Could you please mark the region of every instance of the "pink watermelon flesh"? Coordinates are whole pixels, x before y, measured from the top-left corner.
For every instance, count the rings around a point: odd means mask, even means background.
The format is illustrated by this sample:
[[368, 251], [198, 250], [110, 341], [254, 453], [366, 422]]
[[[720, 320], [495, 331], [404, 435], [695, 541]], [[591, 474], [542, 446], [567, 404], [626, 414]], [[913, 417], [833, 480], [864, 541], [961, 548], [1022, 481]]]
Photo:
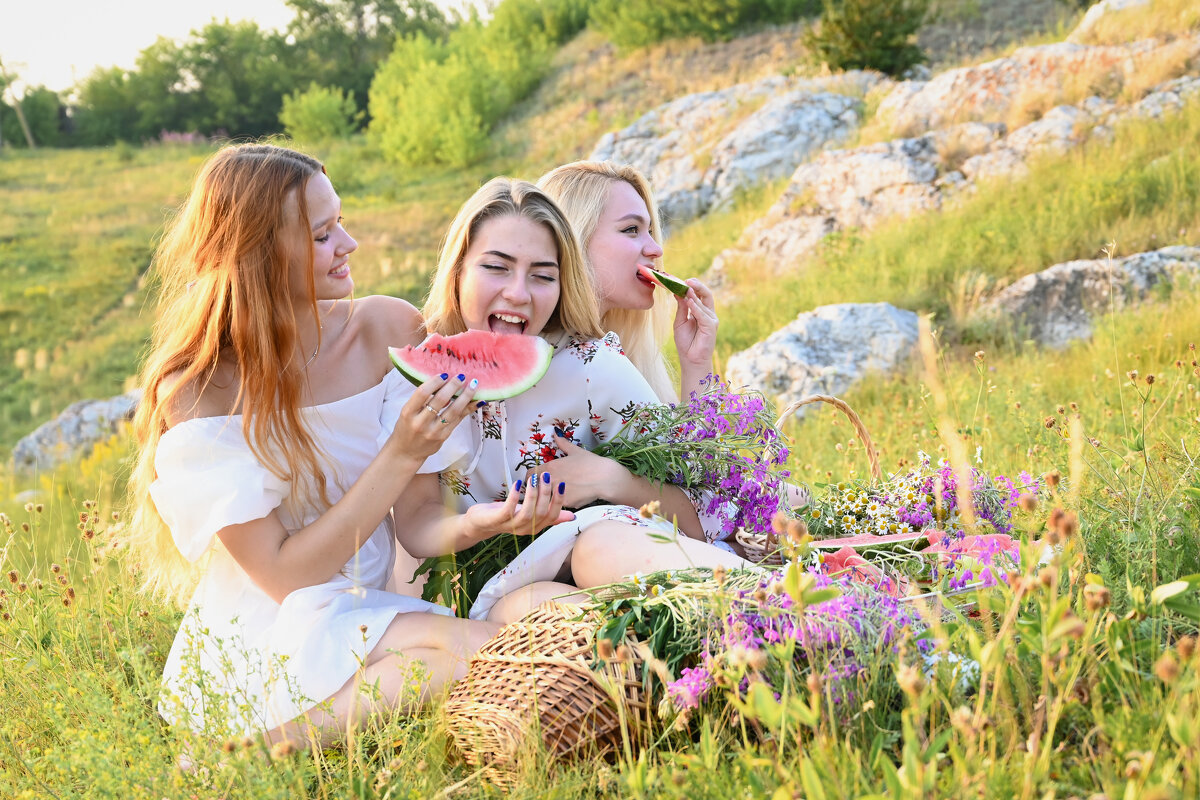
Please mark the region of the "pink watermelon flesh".
[[534, 385], [547, 372], [553, 353], [553, 347], [541, 337], [509, 334], [499, 334], [486, 331], [469, 331], [451, 336], [432, 334], [421, 344], [402, 348], [389, 347], [389, 355], [397, 370], [416, 386], [444, 373], [453, 376], [461, 374], [468, 380], [477, 379], [479, 384], [474, 396], [477, 400], [488, 401], [502, 400], [520, 394]]
[[849, 547], [856, 551], [890, 549], [898, 545], [910, 543], [916, 544], [925, 542], [930, 536], [925, 532], [907, 532], [903, 533], [885, 535], [865, 534], [834, 539], [816, 540], [810, 543], [811, 548], [817, 550], [839, 550], [844, 547]]
[[689, 287], [685, 282], [678, 278], [663, 271], [653, 269], [638, 265], [638, 275], [645, 280], [659, 285], [678, 296], [683, 296], [687, 294]]

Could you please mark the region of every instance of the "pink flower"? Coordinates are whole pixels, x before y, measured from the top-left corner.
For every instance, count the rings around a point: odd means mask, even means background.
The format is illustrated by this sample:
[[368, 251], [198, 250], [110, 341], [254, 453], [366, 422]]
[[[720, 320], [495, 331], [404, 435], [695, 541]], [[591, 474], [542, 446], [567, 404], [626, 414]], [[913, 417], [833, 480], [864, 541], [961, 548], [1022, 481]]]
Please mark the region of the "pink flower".
[[832, 578], [847, 577], [851, 580], [875, 587], [893, 596], [899, 596], [901, 587], [897, 581], [883, 572], [879, 567], [869, 562], [849, 545], [833, 553], [823, 554], [821, 561], [821, 571]]

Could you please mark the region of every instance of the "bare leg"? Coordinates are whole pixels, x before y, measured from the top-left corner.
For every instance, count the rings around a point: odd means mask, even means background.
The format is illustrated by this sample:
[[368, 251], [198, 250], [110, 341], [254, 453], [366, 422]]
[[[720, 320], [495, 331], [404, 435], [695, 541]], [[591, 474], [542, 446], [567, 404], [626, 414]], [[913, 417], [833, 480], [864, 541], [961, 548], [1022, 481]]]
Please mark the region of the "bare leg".
[[517, 621], [546, 601], [554, 599], [569, 603], [587, 601], [587, 596], [578, 593], [577, 587], [569, 584], [547, 581], [533, 583], [515, 590], [498, 600], [489, 613], [487, 620], [501, 624]]
[[[310, 732], [322, 747], [343, 737], [350, 725], [362, 723], [371, 712], [400, 707], [408, 711], [418, 708], [451, 683], [465, 676], [471, 655], [499, 629], [495, 623], [461, 619], [425, 613], [407, 613], [396, 616], [380, 640], [368, 655], [364, 667], [326, 702], [310, 710], [303, 716], [264, 734], [268, 744], [286, 740], [298, 746], [308, 745]], [[428, 673], [428, 679], [417, 694], [412, 692], [413, 667]]]
[[596, 523], [588, 527], [577, 539], [571, 557], [572, 573], [579, 588], [588, 588], [618, 581], [634, 574], [693, 567], [753, 568], [751, 563], [733, 554], [709, 544], [680, 535], [672, 542], [659, 542], [647, 535], [647, 529], [610, 520]]

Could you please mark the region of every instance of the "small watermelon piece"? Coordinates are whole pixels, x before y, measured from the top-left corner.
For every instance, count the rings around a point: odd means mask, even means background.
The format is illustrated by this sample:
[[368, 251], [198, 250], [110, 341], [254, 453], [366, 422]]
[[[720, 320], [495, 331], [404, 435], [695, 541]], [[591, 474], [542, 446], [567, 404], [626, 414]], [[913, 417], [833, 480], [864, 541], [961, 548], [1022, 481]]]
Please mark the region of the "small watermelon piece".
[[637, 269], [640, 276], [649, 281], [658, 284], [677, 296], [685, 296], [689, 289], [688, 285], [682, 280], [666, 272], [639, 265]]
[[450, 336], [431, 334], [422, 343], [401, 348], [389, 347], [389, 356], [396, 369], [416, 386], [444, 373], [452, 375], [463, 374], [469, 379], [477, 379], [479, 383], [474, 395], [476, 400], [491, 401], [507, 399], [528, 390], [547, 372], [553, 353], [553, 347], [541, 337], [473, 330]]
[[848, 546], [855, 551], [878, 550], [889, 550], [904, 544], [922, 544], [929, 540], [929, 532], [919, 531], [884, 535], [866, 534], [833, 539], [815, 540], [810, 543], [811, 549], [821, 551], [827, 550], [836, 551]]

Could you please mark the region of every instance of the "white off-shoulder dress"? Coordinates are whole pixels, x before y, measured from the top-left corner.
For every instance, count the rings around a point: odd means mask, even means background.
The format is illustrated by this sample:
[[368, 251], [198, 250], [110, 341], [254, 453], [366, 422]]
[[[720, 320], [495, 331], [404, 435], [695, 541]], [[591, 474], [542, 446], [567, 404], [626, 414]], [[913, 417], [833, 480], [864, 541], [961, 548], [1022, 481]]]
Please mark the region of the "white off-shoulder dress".
[[[297, 510], [288, 501], [292, 487], [261, 464], [243, 438], [240, 415], [185, 420], [163, 434], [156, 456], [157, 479], [149, 490], [181, 553], [202, 565], [203, 573], [165, 664], [159, 711], [166, 720], [214, 736], [243, 735], [271, 729], [292, 720], [331, 696], [353, 676], [396, 615], [410, 612], [451, 613], [444, 607], [384, 590], [396, 556], [391, 515], [382, 521], [351, 560], [328, 582], [294, 591], [278, 604], [257, 586], [222, 545], [216, 533], [224, 527], [265, 517], [276, 508], [285, 527], [293, 532], [316, 520], [326, 507], [312, 503]], [[356, 395], [303, 410], [316, 441], [333, 463], [326, 469], [330, 502], [336, 502], [379, 452], [414, 387], [393, 371], [381, 383]], [[460, 452], [453, 437], [420, 471], [437, 472]]]

